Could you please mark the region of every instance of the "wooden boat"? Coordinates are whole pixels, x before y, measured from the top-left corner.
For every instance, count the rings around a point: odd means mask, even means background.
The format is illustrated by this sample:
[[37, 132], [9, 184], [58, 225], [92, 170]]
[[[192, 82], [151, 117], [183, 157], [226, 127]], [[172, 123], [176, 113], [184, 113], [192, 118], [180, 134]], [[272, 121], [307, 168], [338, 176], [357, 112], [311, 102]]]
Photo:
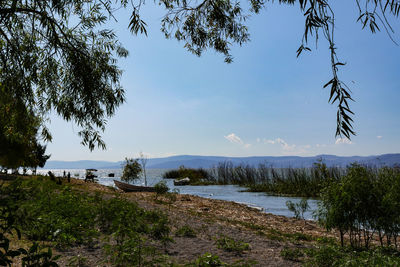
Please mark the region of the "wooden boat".
[[120, 189], [126, 192], [155, 192], [155, 188], [154, 187], [142, 186], [138, 186], [129, 184], [115, 180], [113, 180], [115, 185]]

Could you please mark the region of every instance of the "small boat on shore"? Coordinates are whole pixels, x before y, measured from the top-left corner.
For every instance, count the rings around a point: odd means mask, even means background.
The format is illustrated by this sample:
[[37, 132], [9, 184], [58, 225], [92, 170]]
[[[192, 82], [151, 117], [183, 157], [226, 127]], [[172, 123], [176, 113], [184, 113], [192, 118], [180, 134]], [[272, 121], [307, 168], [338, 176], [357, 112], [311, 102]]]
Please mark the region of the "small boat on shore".
[[125, 192], [155, 192], [155, 188], [154, 187], [142, 186], [138, 186], [129, 184], [115, 180], [113, 180], [116, 187], [124, 191]]
[[175, 179], [173, 182], [175, 186], [179, 186], [188, 185], [190, 184], [190, 178], [186, 177], [185, 178], [179, 179]]

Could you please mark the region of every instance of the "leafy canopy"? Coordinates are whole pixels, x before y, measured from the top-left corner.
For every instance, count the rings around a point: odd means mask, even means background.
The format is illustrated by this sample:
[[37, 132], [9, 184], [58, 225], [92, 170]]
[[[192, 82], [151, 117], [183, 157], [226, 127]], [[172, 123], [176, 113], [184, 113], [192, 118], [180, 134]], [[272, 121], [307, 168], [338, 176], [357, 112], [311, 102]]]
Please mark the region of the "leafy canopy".
[[133, 181], [139, 178], [139, 175], [142, 171], [141, 165], [138, 160], [139, 159], [133, 159], [125, 158], [125, 164], [122, 175], [121, 180], [128, 182]]
[[[42, 137], [46, 140], [51, 140], [51, 136], [45, 125], [53, 111], [67, 121], [72, 121], [80, 127], [79, 135], [82, 139], [82, 144], [92, 150], [97, 146], [105, 149], [105, 144], [101, 138], [108, 118], [114, 115], [116, 110], [124, 101], [124, 91], [120, 84], [121, 71], [117, 65], [117, 57], [125, 57], [129, 54], [118, 41], [113, 31], [104, 27], [111, 18], [115, 20], [114, 13], [121, 8], [131, 9], [132, 13], [128, 27], [133, 34], [147, 34], [146, 24], [139, 14], [144, 0], [51, 0], [47, 1], [31, 0], [2, 0], [0, 4], [0, 84], [4, 87], [5, 93], [20, 102], [39, 119]], [[172, 0], [155, 1], [167, 11], [161, 22], [161, 29], [167, 38], [173, 38], [183, 42], [186, 49], [199, 56], [207, 49], [212, 49], [224, 55], [226, 62], [232, 62], [231, 46], [235, 44], [241, 45], [250, 40], [246, 20], [252, 14], [258, 13], [270, 0], [249, 0], [248, 4], [239, 1], [227, 0], [206, 0], [200, 1]], [[279, 0], [279, 4], [298, 5], [305, 18], [305, 29], [297, 55], [311, 50], [307, 45], [313, 40], [318, 41], [320, 34], [328, 41], [329, 46], [332, 77], [324, 86], [330, 88], [329, 102], [337, 105], [337, 123], [336, 136], [344, 136], [348, 138], [355, 134], [352, 126], [354, 114], [350, 107], [351, 91], [339, 77], [339, 70], [344, 64], [338, 57], [334, 35], [335, 23], [335, 14], [328, 0]], [[363, 28], [368, 28], [374, 33], [383, 27], [391, 38], [393, 31], [387, 19], [388, 14], [398, 18], [400, 11], [400, 2], [396, 0], [354, 0], [358, 6], [359, 20]], [[242, 5], [249, 5], [249, 10], [243, 10]]]

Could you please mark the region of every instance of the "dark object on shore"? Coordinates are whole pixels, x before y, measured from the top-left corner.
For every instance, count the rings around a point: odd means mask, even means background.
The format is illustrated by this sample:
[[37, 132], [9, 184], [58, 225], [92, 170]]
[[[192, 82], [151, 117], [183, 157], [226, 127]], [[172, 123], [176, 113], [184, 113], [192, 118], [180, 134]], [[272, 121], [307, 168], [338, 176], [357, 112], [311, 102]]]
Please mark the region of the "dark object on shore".
[[97, 171], [97, 169], [86, 169], [85, 182], [95, 182], [95, 179], [94, 178], [98, 177], [92, 173]]
[[110, 173], [109, 172], [108, 177], [115, 177], [115, 174], [114, 173]]
[[[51, 180], [54, 181], [56, 180], [56, 176], [50, 171], [48, 173], [50, 177]], [[56, 183], [59, 185], [63, 184], [62, 183], [61, 179], [62, 178], [58, 177], [58, 181]]]
[[55, 181], [55, 175], [50, 171], [48, 171], [48, 175], [49, 175], [51, 180], [54, 181]]
[[155, 188], [154, 187], [142, 186], [138, 186], [132, 185], [118, 181], [114, 180], [114, 182], [117, 187], [125, 192], [155, 192]]
[[177, 186], [189, 185], [190, 183], [190, 179], [187, 177], [180, 179], [175, 179], [174, 181], [174, 185]]
[[68, 183], [70, 183], [70, 181], [71, 175], [69, 171], [67, 175]]

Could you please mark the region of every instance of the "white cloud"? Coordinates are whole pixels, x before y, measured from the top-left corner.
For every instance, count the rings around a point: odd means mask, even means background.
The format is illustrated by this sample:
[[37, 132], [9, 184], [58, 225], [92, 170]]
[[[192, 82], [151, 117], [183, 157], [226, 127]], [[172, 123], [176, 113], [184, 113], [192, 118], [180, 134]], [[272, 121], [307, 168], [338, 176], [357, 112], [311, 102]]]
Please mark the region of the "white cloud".
[[281, 145], [282, 149], [286, 151], [293, 151], [296, 147], [296, 145], [289, 145], [287, 142], [280, 138], [277, 138], [273, 140], [266, 139], [262, 140], [264, 141], [264, 144], [277, 144]]
[[341, 144], [352, 144], [354, 143], [350, 140], [346, 138], [338, 138], [335, 142], [336, 145]]
[[270, 144], [274, 145], [276, 144], [280, 145], [283, 151], [283, 154], [305, 154], [309, 152], [310, 151], [306, 151], [311, 148], [311, 145], [301, 145], [289, 144], [284, 140], [281, 138], [277, 138], [272, 140], [270, 139], [263, 139], [263, 143], [266, 144]]
[[263, 139], [263, 142], [266, 144], [275, 144], [275, 142], [276, 141], [272, 140]]
[[230, 134], [226, 136], [224, 136], [224, 138], [233, 143], [243, 144], [243, 142], [240, 137], [233, 133]]
[[384, 136], [379, 136], [381, 135], [377, 136], [377, 139], [382, 139], [383, 137]]
[[243, 148], [247, 149], [247, 148], [251, 147], [251, 144], [244, 143], [240, 137], [233, 133], [230, 134], [226, 136], [223, 137], [232, 143], [234, 143], [239, 144], [243, 146]]

